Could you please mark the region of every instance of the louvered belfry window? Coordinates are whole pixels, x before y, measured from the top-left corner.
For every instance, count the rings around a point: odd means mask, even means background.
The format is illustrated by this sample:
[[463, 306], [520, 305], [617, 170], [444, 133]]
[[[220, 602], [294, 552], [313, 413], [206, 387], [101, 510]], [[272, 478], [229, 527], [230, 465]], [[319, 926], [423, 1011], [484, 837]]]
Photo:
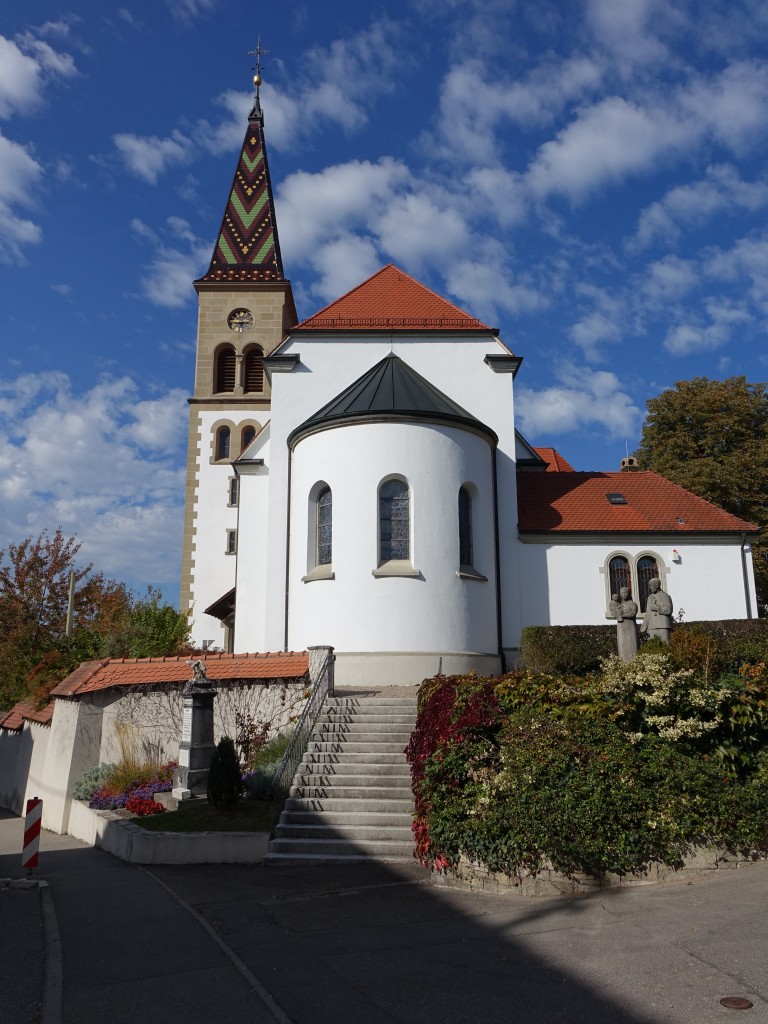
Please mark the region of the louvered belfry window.
[[214, 390], [217, 393], [233, 392], [236, 384], [236, 356], [234, 348], [230, 346], [224, 346], [218, 352], [216, 356]]
[[382, 484], [379, 495], [380, 545], [380, 562], [410, 559], [410, 523], [409, 490], [407, 482], [400, 479], [392, 479]]
[[609, 565], [610, 585], [610, 591], [611, 595], [618, 595], [622, 587], [628, 587], [631, 593], [632, 586], [630, 566], [627, 558], [623, 556], [614, 556], [610, 561]]
[[659, 569], [655, 558], [647, 555], [641, 557], [637, 562], [637, 572], [639, 596], [638, 602], [640, 611], [645, 612], [647, 600], [650, 591], [648, 585], [651, 579], [655, 578], [659, 578]]
[[264, 386], [263, 349], [257, 345], [251, 347], [247, 350], [245, 355], [244, 388], [244, 393], [256, 393], [263, 392]]

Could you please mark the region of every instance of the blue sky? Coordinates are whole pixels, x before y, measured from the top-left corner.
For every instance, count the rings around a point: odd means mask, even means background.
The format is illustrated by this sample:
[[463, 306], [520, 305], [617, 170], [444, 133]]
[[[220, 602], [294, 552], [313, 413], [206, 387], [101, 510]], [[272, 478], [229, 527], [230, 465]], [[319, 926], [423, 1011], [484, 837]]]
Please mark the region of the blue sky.
[[534, 444], [554, 445], [579, 469], [613, 469], [638, 442], [646, 399], [695, 375], [766, 377], [768, 297], [768, 7], [760, 0], [572, 0], [412, 0], [378, 6], [344, 2], [256, 4], [235, 0], [158, 0], [125, 4], [36, 2], [3, 10], [0, 29], [0, 546], [57, 525], [83, 540], [83, 555], [106, 573], [139, 587], [150, 581], [177, 599], [188, 394], [192, 386], [197, 303], [191, 282], [207, 268], [246, 125], [255, 41], [266, 47], [262, 101], [283, 260], [303, 318], [390, 261], [492, 325], [524, 362], [517, 381], [519, 427]]

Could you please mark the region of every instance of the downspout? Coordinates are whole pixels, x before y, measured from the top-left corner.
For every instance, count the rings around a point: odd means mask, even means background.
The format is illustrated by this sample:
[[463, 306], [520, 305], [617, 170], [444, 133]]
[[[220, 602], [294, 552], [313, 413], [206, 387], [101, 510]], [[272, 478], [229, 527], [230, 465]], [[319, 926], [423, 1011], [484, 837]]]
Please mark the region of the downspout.
[[501, 575], [500, 564], [500, 551], [497, 466], [497, 447], [493, 444], [492, 451], [493, 501], [494, 517], [494, 535], [496, 591], [496, 615], [498, 650], [500, 661], [500, 667], [502, 674], [506, 672], [506, 661], [503, 648], [502, 633]]
[[742, 532], [741, 557], [746, 609], [748, 620], [753, 618], [751, 605], [751, 601], [749, 587], [749, 576], [746, 561], [746, 552], [747, 534]]
[[287, 484], [286, 534], [285, 588], [284, 627], [284, 639], [283, 650], [288, 651], [289, 623], [289, 581], [290, 559], [291, 517], [291, 494], [292, 472], [292, 462], [293, 450], [289, 445], [289, 454]]

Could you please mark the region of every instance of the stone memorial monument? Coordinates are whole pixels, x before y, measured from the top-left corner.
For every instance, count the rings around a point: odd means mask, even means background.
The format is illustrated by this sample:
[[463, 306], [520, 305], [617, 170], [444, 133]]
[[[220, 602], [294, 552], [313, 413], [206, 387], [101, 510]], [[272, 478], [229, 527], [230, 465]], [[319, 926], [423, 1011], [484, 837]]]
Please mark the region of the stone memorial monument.
[[636, 621], [639, 606], [631, 599], [630, 590], [626, 587], [621, 587], [618, 600], [612, 600], [610, 607], [611, 615], [617, 620], [617, 643], [619, 657], [625, 661], [631, 661], [638, 652], [638, 635]]
[[205, 672], [204, 662], [193, 659], [190, 663], [193, 675], [183, 690], [183, 713], [182, 734], [178, 758], [179, 764], [174, 773], [173, 797], [180, 801], [207, 796], [207, 784], [209, 768], [215, 749], [213, 715], [213, 702], [216, 692]]
[[669, 637], [673, 624], [672, 614], [673, 610], [673, 604], [669, 595], [661, 590], [661, 581], [657, 578], [652, 578], [649, 582], [649, 595], [646, 602], [646, 608], [642, 627], [649, 637], [657, 637], [665, 643], [669, 643]]

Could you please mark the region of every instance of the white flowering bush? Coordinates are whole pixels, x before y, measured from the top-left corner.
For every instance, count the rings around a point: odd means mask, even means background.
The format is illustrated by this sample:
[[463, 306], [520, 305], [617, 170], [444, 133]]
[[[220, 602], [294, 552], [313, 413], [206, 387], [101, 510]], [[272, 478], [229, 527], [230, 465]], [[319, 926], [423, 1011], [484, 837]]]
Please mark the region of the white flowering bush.
[[727, 686], [696, 674], [693, 669], [675, 667], [670, 656], [665, 653], [641, 650], [632, 661], [624, 662], [615, 654], [603, 660], [597, 690], [614, 704], [613, 719], [628, 731], [632, 740], [636, 742], [649, 732], [671, 742], [696, 740], [722, 726], [732, 692]]

